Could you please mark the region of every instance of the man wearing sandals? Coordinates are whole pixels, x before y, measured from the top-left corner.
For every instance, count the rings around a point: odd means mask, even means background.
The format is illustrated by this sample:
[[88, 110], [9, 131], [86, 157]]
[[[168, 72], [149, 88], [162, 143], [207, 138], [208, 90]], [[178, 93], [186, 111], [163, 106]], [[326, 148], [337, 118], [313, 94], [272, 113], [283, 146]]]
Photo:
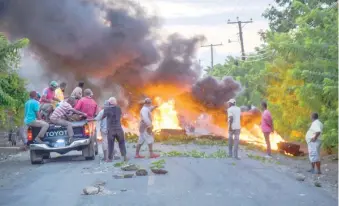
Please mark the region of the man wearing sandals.
[[37, 99], [37, 94], [35, 91], [31, 91], [29, 95], [30, 95], [30, 99], [25, 103], [25, 116], [24, 121], [25, 125], [30, 126], [37, 127], [41, 127], [40, 131], [36, 137], [35, 136], [35, 141], [39, 143], [43, 143], [41, 139], [42, 138], [43, 138], [49, 127], [49, 124], [46, 122], [42, 120], [40, 120], [39, 107], [39, 102], [35, 99]]
[[[320, 165], [320, 152], [322, 140], [321, 141], [321, 136], [323, 129], [323, 125], [318, 118], [318, 114], [316, 113], [311, 114], [312, 123], [306, 134], [306, 140], [308, 147], [309, 158], [311, 163], [311, 168], [308, 172], [319, 174], [321, 174]], [[317, 173], [315, 170], [315, 165], [317, 168]]]
[[160, 155], [153, 153], [153, 147], [154, 139], [152, 131], [152, 120], [151, 113], [156, 107], [157, 106], [152, 106], [152, 102], [151, 99], [147, 98], [144, 101], [144, 105], [141, 110], [140, 113], [141, 120], [140, 123], [139, 131], [140, 133], [138, 143], [136, 150], [136, 154], [135, 158], [145, 158], [139, 154], [141, 146], [145, 141], [148, 145], [150, 154], [150, 158], [156, 158]]
[[72, 123], [64, 119], [65, 118], [67, 114], [74, 113], [85, 116], [86, 118], [86, 114], [75, 109], [73, 107], [75, 103], [75, 99], [74, 97], [70, 97], [65, 101], [61, 102], [59, 106], [54, 110], [50, 117], [50, 120], [53, 124], [67, 127], [67, 130], [69, 138], [69, 142], [70, 144], [73, 140], [74, 133], [73, 130]]

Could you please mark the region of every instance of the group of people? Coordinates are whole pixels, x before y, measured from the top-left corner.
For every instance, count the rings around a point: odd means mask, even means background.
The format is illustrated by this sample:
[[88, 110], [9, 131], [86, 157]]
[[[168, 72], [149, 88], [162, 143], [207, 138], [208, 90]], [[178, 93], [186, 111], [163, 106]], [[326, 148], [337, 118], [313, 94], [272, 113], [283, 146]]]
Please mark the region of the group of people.
[[[115, 153], [114, 148], [114, 143], [116, 139], [118, 143], [121, 155], [124, 159], [124, 161], [127, 161], [125, 141], [124, 132], [121, 125], [122, 112], [120, 107], [118, 106], [116, 98], [112, 97], [105, 101], [104, 107], [94, 119], [100, 122], [100, 129], [101, 135], [103, 139], [102, 147], [104, 155], [104, 160], [107, 162], [111, 162]], [[154, 153], [153, 150], [154, 137], [152, 131], [152, 122], [151, 113], [156, 107], [152, 105], [151, 99], [147, 98], [142, 102], [143, 106], [140, 112], [140, 124], [139, 131], [140, 133], [138, 143], [136, 149], [136, 153], [135, 158], [144, 158], [144, 156], [140, 155], [140, 149], [142, 145], [146, 142], [149, 148], [150, 158], [156, 158], [160, 156]]]
[[[67, 84], [63, 82], [59, 85], [56, 81], [52, 81], [47, 88], [44, 89], [41, 96], [35, 91], [31, 91], [29, 95], [30, 99], [25, 103], [25, 110], [24, 123], [26, 127], [30, 126], [35, 127], [41, 127], [40, 131], [35, 138], [35, 142], [43, 144], [42, 138], [43, 138], [49, 127], [49, 122], [54, 124], [63, 126], [67, 127], [69, 138], [70, 144], [73, 140], [73, 132], [72, 123], [66, 119], [68, 117], [77, 114], [87, 118], [92, 118], [96, 115], [97, 109], [97, 103], [92, 99], [93, 93], [90, 89], [86, 89], [82, 92], [84, 84], [83, 82], [80, 82], [77, 87], [73, 91], [72, 93], [67, 99], [64, 95], [65, 89]], [[83, 98], [82, 93], [84, 93], [84, 97]]]
[[[99, 122], [101, 135], [103, 139], [102, 147], [105, 161], [109, 162], [113, 160], [114, 151], [114, 143], [117, 139], [121, 154], [125, 161], [127, 160], [124, 132], [121, 125], [122, 111], [117, 102], [116, 97], [111, 97], [105, 102], [103, 107], [100, 112], [98, 106], [93, 97], [93, 92], [89, 89], [82, 90], [85, 84], [81, 81], [68, 98], [63, 95], [66, 87], [66, 83], [61, 83], [60, 87], [56, 81], [52, 81], [48, 88], [44, 89], [41, 96], [35, 91], [30, 91], [30, 98], [25, 104], [25, 117], [24, 122], [26, 126], [42, 127], [35, 139], [36, 142], [43, 143], [42, 139], [49, 127], [48, 121], [54, 124], [67, 127], [70, 144], [73, 140], [73, 132], [72, 123], [66, 119], [71, 115], [77, 114], [88, 119], [93, 119]], [[154, 139], [152, 131], [152, 120], [151, 113], [156, 107], [152, 105], [151, 99], [147, 98], [143, 102], [143, 106], [140, 112], [139, 140], [137, 145], [135, 158], [144, 158], [140, 153], [141, 146], [146, 142], [148, 145], [151, 158], [158, 158], [158, 154], [153, 153], [153, 147]], [[321, 174], [320, 165], [320, 157], [321, 135], [323, 128], [323, 124], [319, 121], [317, 112], [311, 115], [312, 123], [306, 135], [306, 141], [308, 145], [309, 157], [312, 166], [309, 172]], [[241, 109], [237, 107], [235, 99], [230, 99], [227, 103], [228, 129], [229, 149], [229, 156], [239, 159], [238, 152], [239, 139], [241, 127]], [[267, 146], [267, 157], [271, 157], [271, 152], [270, 135], [274, 130], [273, 119], [265, 101], [261, 103], [262, 110], [261, 127]], [[46, 118], [43, 121], [40, 114], [44, 114]]]
[[[316, 174], [321, 174], [320, 163], [320, 152], [322, 139], [321, 136], [323, 129], [323, 124], [320, 122], [318, 113], [312, 113], [311, 116], [312, 123], [308, 130], [306, 134], [306, 140], [308, 147], [309, 159], [311, 163], [311, 168], [308, 172]], [[239, 159], [238, 152], [239, 138], [241, 127], [240, 119], [241, 117], [241, 109], [236, 106], [236, 99], [230, 99], [227, 103], [228, 126], [228, 135], [229, 145], [228, 143], [229, 151], [229, 156], [234, 158]], [[265, 138], [267, 149], [267, 158], [271, 158], [271, 153], [270, 134], [274, 132], [274, 128], [273, 119], [265, 101], [261, 103], [262, 110], [261, 125], [261, 129]]]
[[[93, 92], [89, 89], [82, 90], [85, 84], [81, 81], [73, 91], [70, 96], [66, 98], [64, 94], [66, 86], [66, 83], [61, 83], [60, 87], [56, 81], [52, 81], [49, 85], [49, 87], [43, 90], [41, 97], [39, 97], [37, 91], [30, 91], [30, 98], [25, 104], [25, 115], [24, 122], [26, 126], [41, 127], [40, 131], [34, 139], [36, 143], [45, 144], [42, 140], [49, 127], [49, 122], [50, 122], [56, 125], [66, 126], [69, 138], [69, 143], [73, 142], [73, 136], [74, 134], [72, 124], [68, 119], [73, 115], [79, 115], [88, 119], [92, 119], [98, 121], [100, 129], [101, 135], [103, 139], [102, 147], [105, 161], [110, 162], [113, 160], [113, 156], [115, 152], [114, 147], [115, 140], [117, 140], [121, 154], [125, 161], [127, 161], [127, 159], [124, 132], [121, 125], [122, 111], [117, 102], [116, 97], [111, 97], [105, 101], [103, 108], [100, 110], [97, 104], [93, 98]], [[152, 122], [151, 113], [156, 107], [152, 105], [151, 99], [147, 98], [143, 101], [143, 106], [140, 112], [140, 134], [138, 144], [136, 150], [136, 158], [143, 158], [145, 157], [139, 154], [141, 146], [145, 141], [148, 145], [151, 158], [156, 158], [160, 155], [153, 153], [153, 147], [154, 139], [152, 131]], [[40, 116], [45, 115], [44, 119]]]

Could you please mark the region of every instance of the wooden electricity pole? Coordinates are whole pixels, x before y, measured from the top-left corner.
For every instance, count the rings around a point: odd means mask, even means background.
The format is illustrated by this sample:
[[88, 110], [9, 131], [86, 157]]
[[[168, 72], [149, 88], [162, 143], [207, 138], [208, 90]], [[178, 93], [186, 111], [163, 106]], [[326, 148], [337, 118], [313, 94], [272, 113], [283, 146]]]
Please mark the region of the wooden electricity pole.
[[216, 46], [222, 46], [222, 43], [218, 44], [213, 44], [201, 46], [202, 47], [210, 47], [211, 53], [211, 70], [213, 70], [214, 63], [213, 62], [213, 57], [214, 59], [213, 52], [213, 47]]
[[244, 44], [243, 35], [242, 28], [242, 24], [250, 23], [254, 23], [253, 22], [251, 18], [250, 21], [241, 21], [240, 22], [239, 17], [237, 17], [237, 21], [232, 22], [229, 20], [228, 19], [228, 24], [238, 24], [239, 30], [240, 43], [241, 45], [242, 60], [245, 60], [245, 55]]

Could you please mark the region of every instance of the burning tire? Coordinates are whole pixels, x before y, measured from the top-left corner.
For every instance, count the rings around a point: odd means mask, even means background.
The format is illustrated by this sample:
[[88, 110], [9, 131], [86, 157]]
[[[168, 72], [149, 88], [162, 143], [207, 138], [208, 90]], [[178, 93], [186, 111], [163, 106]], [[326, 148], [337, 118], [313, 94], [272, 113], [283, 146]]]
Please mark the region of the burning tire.
[[44, 159], [42, 154], [38, 151], [32, 150], [30, 150], [30, 156], [31, 164], [43, 164], [43, 159]]

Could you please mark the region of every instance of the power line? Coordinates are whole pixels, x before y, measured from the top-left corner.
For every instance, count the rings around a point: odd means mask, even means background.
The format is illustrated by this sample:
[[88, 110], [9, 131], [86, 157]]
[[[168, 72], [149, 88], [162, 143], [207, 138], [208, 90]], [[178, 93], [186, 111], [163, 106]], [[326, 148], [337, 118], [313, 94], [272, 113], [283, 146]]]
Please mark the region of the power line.
[[240, 22], [239, 17], [237, 17], [237, 21], [233, 22], [232, 23], [229, 19], [227, 23], [230, 24], [238, 24], [239, 34], [241, 47], [242, 59], [243, 60], [245, 60], [245, 54], [244, 43], [243, 36], [242, 27], [243, 29], [242, 24], [250, 23], [254, 23], [253, 22], [251, 18], [250, 21], [241, 21]]
[[200, 47], [210, 47], [211, 51], [211, 70], [213, 70], [213, 65], [214, 67], [213, 60], [214, 56], [213, 55], [213, 47], [216, 46], [222, 46], [223, 45], [221, 42], [220, 44], [216, 44], [204, 45]]

